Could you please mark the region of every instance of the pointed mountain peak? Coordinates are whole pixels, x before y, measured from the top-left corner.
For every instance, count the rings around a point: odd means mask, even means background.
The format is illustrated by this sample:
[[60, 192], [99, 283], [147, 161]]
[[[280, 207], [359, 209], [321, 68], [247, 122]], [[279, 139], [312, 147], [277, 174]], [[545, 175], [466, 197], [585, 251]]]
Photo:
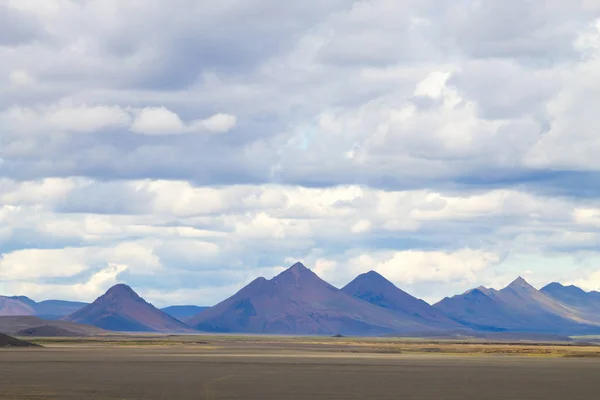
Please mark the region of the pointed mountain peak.
[[300, 262], [297, 262], [294, 264], [289, 268], [287, 269], [290, 271], [309, 271], [309, 270], [304, 264]]
[[111, 296], [120, 297], [125, 296], [138, 298], [140, 297], [130, 286], [120, 283], [122, 284], [117, 284], [108, 289], [104, 296]]
[[305, 266], [301, 262], [297, 262], [287, 269], [282, 272], [274, 278], [276, 280], [281, 277], [289, 276], [293, 276], [297, 277], [309, 273], [313, 273]]
[[347, 285], [347, 287], [355, 287], [355, 289], [368, 287], [372, 290], [377, 288], [381, 289], [386, 288], [392, 288], [397, 289], [394, 284], [387, 279], [376, 271], [371, 270], [371, 271], [358, 275], [354, 280]]
[[343, 291], [353, 296], [380, 306], [386, 301], [403, 302], [408, 300], [418, 300], [395, 285], [379, 273], [374, 271], [370, 271], [359, 275], [352, 281], [342, 288]]
[[481, 285], [475, 288], [471, 289], [470, 289], [463, 293], [463, 295], [470, 295], [468, 294], [475, 295], [480, 293], [483, 294], [488, 295], [491, 291], [491, 289], [487, 288], [484, 286]]
[[525, 279], [520, 276], [519, 277], [509, 284], [505, 289], [522, 290], [536, 290], [533, 286], [528, 283]]
[[385, 281], [389, 282], [386, 278], [377, 272], [373, 270], [369, 271], [358, 276], [360, 277], [367, 278], [372, 280], [376, 280]]
[[542, 291], [554, 290], [558, 290], [566, 288], [565, 287], [565, 286], [558, 282], [551, 282], [542, 288]]
[[297, 284], [302, 281], [306, 283], [311, 282], [316, 283], [314, 282], [320, 281], [324, 283], [315, 273], [305, 266], [301, 262], [297, 262], [289, 268], [282, 272], [278, 275], [274, 277], [271, 281], [278, 284], [288, 284], [293, 283]]
[[121, 331], [133, 331], [180, 332], [190, 330], [184, 323], [164, 313], [138, 295], [130, 286], [123, 284], [117, 284], [112, 287], [92, 303], [63, 318], [68, 321], [92, 325], [108, 330]]

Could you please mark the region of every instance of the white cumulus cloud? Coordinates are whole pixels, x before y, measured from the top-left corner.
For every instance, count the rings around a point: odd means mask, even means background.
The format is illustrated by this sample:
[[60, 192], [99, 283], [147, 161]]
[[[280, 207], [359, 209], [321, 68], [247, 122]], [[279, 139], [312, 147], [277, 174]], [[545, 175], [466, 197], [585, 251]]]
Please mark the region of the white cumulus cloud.
[[193, 120], [187, 124], [183, 122], [177, 114], [164, 107], [146, 107], [139, 111], [134, 122], [131, 126], [131, 130], [136, 133], [151, 135], [165, 135], [204, 132], [217, 133], [225, 133], [232, 129], [236, 124], [236, 119], [234, 116], [220, 113], [203, 120]]

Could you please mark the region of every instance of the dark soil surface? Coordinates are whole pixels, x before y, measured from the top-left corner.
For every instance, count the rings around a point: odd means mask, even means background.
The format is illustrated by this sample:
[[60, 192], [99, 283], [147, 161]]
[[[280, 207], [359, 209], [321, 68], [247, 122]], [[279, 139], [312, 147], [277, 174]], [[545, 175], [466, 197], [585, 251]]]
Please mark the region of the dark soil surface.
[[284, 351], [255, 348], [245, 350], [202, 347], [107, 347], [66, 346], [50, 348], [0, 350], [0, 400], [25, 399], [97, 400], [116, 399], [161, 400], [198, 399], [296, 399], [390, 399], [462, 400], [467, 399], [563, 400], [597, 399], [600, 392], [600, 358], [570, 358], [495, 356], [410, 355], [394, 354], [349, 354], [336, 352]]

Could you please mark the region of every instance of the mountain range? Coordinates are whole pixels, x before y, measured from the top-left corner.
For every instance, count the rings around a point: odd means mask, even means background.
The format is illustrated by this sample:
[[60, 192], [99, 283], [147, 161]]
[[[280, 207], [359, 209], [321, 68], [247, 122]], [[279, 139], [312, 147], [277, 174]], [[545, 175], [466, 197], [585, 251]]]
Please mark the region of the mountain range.
[[[584, 291], [578, 287], [551, 283], [539, 291], [520, 277], [501, 290], [479, 287], [431, 305], [403, 291], [381, 275], [373, 271], [361, 274], [341, 289], [330, 285], [301, 263], [297, 263], [272, 279], [258, 278], [227, 299], [212, 307], [172, 306], [160, 310], [144, 300], [128, 286], [121, 284], [114, 286], [91, 304], [59, 301], [55, 300], [37, 303], [25, 297], [0, 297], [0, 315], [40, 315], [61, 316], [66, 323], [84, 324], [111, 331], [160, 332], [225, 332], [283, 334], [350, 335], [412, 335], [443, 336], [455, 332], [472, 332], [571, 335], [600, 334], [600, 293]], [[37, 332], [55, 332], [66, 328], [58, 324], [42, 324], [37, 327], [28, 326], [27, 331], [33, 335]]]
[[396, 313], [392, 310], [362, 300], [325, 282], [301, 263], [296, 263], [292, 267], [270, 280], [258, 278], [233, 296], [188, 320], [187, 323], [196, 330], [218, 332], [274, 333], [289, 334], [343, 334], [370, 335], [397, 332], [409, 332], [437, 330], [441, 328], [438, 324], [423, 316]]
[[580, 292], [578, 297], [573, 297], [571, 293], [574, 287], [566, 287], [556, 283], [551, 284], [539, 291], [529, 284], [523, 278], [519, 277], [505, 288], [498, 290], [481, 287], [468, 291], [463, 294], [444, 299], [433, 306], [455, 321], [469, 328], [481, 330], [550, 333], [562, 334], [567, 333], [577, 333], [581, 334], [599, 331], [600, 323], [599, 309], [593, 307], [593, 296], [577, 288]]

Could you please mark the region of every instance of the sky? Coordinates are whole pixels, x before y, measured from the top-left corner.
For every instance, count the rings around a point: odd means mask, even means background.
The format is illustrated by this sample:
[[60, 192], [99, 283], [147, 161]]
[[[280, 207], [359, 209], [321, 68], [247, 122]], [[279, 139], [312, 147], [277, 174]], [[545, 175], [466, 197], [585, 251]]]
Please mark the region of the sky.
[[272, 277], [298, 260], [334, 285], [342, 286], [364, 271], [377, 270], [403, 289], [430, 302], [482, 285], [500, 288], [520, 275], [539, 288], [553, 280], [600, 290], [600, 3], [595, 0], [365, 0], [306, 0], [288, 3], [278, 0], [0, 0], [0, 294], [91, 301], [115, 283], [126, 282], [155, 305], [184, 304], [211, 305], [226, 298], [258, 276]]

